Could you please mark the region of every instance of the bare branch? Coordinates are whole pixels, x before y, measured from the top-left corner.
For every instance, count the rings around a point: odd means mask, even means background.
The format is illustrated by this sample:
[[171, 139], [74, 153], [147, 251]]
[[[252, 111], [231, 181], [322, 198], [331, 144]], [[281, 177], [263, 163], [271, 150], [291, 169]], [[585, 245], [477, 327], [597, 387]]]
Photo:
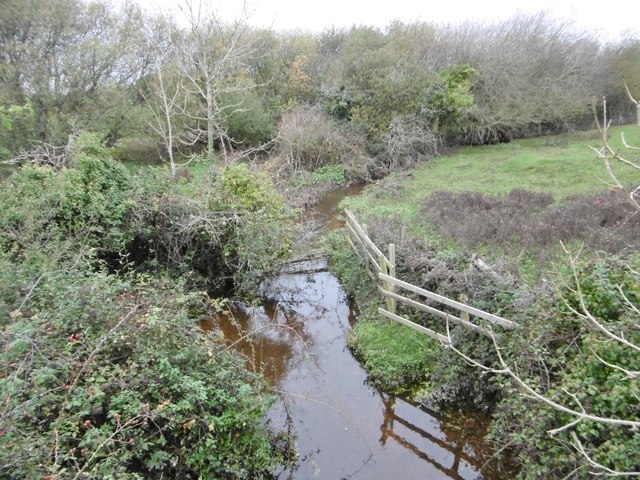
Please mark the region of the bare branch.
[[592, 351], [592, 354], [601, 362], [605, 365], [611, 368], [619, 371], [623, 373], [630, 379], [634, 379], [640, 377], [640, 371], [634, 371], [628, 370], [616, 365], [610, 363], [601, 358], [598, 354]]
[[53, 145], [45, 142], [39, 142], [33, 143], [31, 150], [25, 151], [10, 159], [0, 162], [4, 164], [13, 164], [26, 163], [43, 166], [49, 166], [58, 169], [68, 166], [72, 161], [73, 157], [72, 152], [72, 147], [73, 143], [71, 137], [69, 144], [60, 146]]
[[634, 104], [638, 105], [640, 103], [636, 100], [635, 100], [631, 93], [627, 83], [626, 80], [623, 80], [624, 86], [629, 98]]
[[640, 472], [617, 472], [608, 468], [603, 465], [596, 462], [591, 457], [587, 452], [575, 433], [576, 432], [571, 433], [574, 443], [578, 450], [592, 467], [593, 467], [599, 470], [595, 472], [589, 472], [593, 475], [613, 477], [627, 477], [640, 476]]
[[[630, 150], [640, 150], [640, 147], [631, 146], [628, 144], [624, 135], [624, 132], [621, 132], [621, 136], [624, 147]], [[635, 168], [640, 169], [640, 165], [637, 165], [633, 163], [631, 165]]]
[[[636, 429], [640, 428], [640, 421], [627, 420], [604, 417], [589, 414], [584, 411], [578, 411], [567, 407], [552, 400], [544, 395], [537, 392], [526, 382], [507, 364], [502, 355], [496, 336], [492, 333], [491, 337], [494, 345], [494, 349], [497, 355], [499, 364], [501, 368], [496, 368], [488, 367], [474, 360], [466, 355], [458, 349], [452, 343], [446, 348], [449, 348], [461, 357], [472, 366], [479, 368], [486, 372], [501, 374], [506, 374], [527, 394], [531, 397], [557, 410], [571, 415], [581, 420], [590, 420], [599, 423], [629, 427]], [[450, 334], [449, 322], [447, 320], [447, 337], [450, 342], [454, 342]]]

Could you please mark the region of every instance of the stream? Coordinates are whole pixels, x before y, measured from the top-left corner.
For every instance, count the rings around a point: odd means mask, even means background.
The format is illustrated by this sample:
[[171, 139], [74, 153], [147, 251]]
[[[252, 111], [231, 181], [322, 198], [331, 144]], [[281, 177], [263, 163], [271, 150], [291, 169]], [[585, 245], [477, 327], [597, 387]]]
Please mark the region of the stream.
[[[385, 394], [368, 384], [366, 372], [347, 348], [346, 335], [356, 321], [357, 314], [335, 276], [328, 271], [326, 259], [320, 258], [288, 265], [277, 277], [262, 285], [262, 303], [258, 307], [238, 305], [206, 322], [203, 328], [219, 330], [234, 347], [246, 356], [251, 368], [262, 371], [279, 398], [269, 412], [269, 422], [275, 430], [291, 429], [296, 438], [299, 461], [296, 470], [280, 472], [281, 479], [483, 479], [494, 480], [500, 477], [491, 459], [491, 449], [482, 441], [488, 420], [460, 413], [445, 414], [431, 410], [404, 397]], [[357, 187], [330, 194], [302, 219], [313, 224], [317, 236], [340, 225], [337, 215], [339, 202], [346, 196], [359, 193]]]

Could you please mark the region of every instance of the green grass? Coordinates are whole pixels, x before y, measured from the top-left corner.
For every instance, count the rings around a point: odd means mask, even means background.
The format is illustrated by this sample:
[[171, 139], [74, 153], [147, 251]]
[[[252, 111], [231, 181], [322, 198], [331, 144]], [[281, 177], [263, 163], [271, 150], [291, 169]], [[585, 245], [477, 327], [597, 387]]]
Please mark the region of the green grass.
[[433, 370], [441, 353], [440, 347], [436, 341], [420, 333], [399, 324], [379, 319], [376, 314], [371, 316], [362, 316], [349, 335], [349, 345], [368, 371], [370, 380], [386, 391], [402, 392], [411, 387], [418, 386], [425, 388], [425, 382]]
[[[611, 183], [602, 160], [589, 146], [599, 147], [602, 142], [596, 130], [517, 140], [507, 144], [461, 148], [449, 155], [439, 157], [408, 172], [398, 172], [367, 188], [360, 196], [350, 198], [344, 202], [360, 217], [395, 218], [407, 227], [407, 234], [435, 243], [445, 250], [457, 250], [463, 247], [456, 239], [442, 237], [435, 232], [421, 211], [425, 199], [436, 191], [472, 191], [492, 195], [506, 195], [514, 188], [551, 193], [556, 202], [562, 202], [570, 196], [580, 194], [594, 194], [608, 190]], [[527, 254], [516, 259], [520, 251], [510, 251], [493, 244], [474, 246], [475, 251], [488, 261], [506, 259], [514, 261], [523, 280], [534, 282], [539, 279], [543, 272], [549, 273], [550, 265], [557, 261], [564, 262], [565, 258], [559, 246], [546, 252], [548, 258], [541, 264], [536, 260], [526, 261]], [[640, 131], [636, 125], [610, 128], [610, 146], [623, 152], [631, 159], [639, 159], [640, 155], [627, 155], [619, 135], [623, 132], [630, 145], [640, 145]], [[617, 162], [613, 164], [618, 179], [625, 184], [639, 185], [640, 172]], [[570, 247], [580, 251], [581, 242], [565, 240]]]
[[[596, 130], [519, 140], [506, 144], [462, 148], [451, 154], [437, 158], [413, 170], [408, 177], [402, 173], [385, 179], [380, 185], [367, 188], [361, 197], [349, 199], [349, 205], [356, 211], [361, 209], [382, 216], [397, 215], [405, 219], [411, 219], [417, 214], [423, 199], [438, 190], [461, 191], [466, 190], [498, 195], [506, 194], [515, 188], [552, 193], [556, 201], [561, 201], [571, 195], [597, 192], [607, 190], [610, 182], [602, 161], [589, 146], [599, 147], [602, 143]], [[640, 132], [636, 126], [610, 128], [611, 144], [614, 148], [623, 149], [619, 133], [624, 132], [627, 142], [640, 146]], [[620, 164], [614, 164], [616, 172], [623, 183], [640, 183], [640, 172]], [[395, 194], [387, 194], [391, 189]]]
[[[204, 189], [200, 188], [208, 183], [210, 179], [211, 162], [202, 159], [198, 159], [184, 165], [178, 161], [181, 171], [189, 171], [189, 178], [182, 174], [175, 180], [173, 190], [177, 193], [190, 198], [195, 198], [199, 196]], [[169, 163], [155, 162], [143, 162], [125, 159], [120, 162], [131, 172], [137, 175], [144, 175], [151, 172], [155, 175], [169, 177], [172, 175]]]

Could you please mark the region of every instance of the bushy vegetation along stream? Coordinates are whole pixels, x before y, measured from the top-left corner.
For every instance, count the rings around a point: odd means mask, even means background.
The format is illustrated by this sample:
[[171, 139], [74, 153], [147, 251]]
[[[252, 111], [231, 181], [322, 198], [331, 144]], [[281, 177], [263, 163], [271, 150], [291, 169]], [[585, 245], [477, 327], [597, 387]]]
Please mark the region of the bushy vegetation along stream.
[[271, 478], [279, 465], [288, 462], [287, 445], [261, 423], [272, 400], [265, 392], [262, 379], [246, 370], [244, 362], [215, 336], [201, 331], [198, 321], [213, 306], [207, 293], [231, 285], [246, 292], [287, 248], [286, 207], [268, 180], [240, 166], [222, 171], [212, 188], [191, 197], [183, 196], [163, 171], [136, 176], [112, 160], [94, 136], [81, 136], [71, 165], [62, 169], [25, 166], [4, 182], [0, 205], [0, 308], [3, 312], [0, 361], [0, 389], [3, 405], [0, 421], [0, 471], [4, 478], [153, 478]]
[[[601, 161], [589, 158], [587, 141], [565, 137], [563, 146], [553, 147], [558, 157], [582, 144], [585, 154], [565, 159], [561, 170], [534, 157], [538, 149], [551, 156], [548, 146], [527, 141], [514, 143], [510, 148], [486, 147], [445, 157], [405, 174], [389, 177], [350, 201], [378, 246], [396, 243], [398, 278], [518, 322], [519, 328], [507, 333], [494, 326], [495, 341], [454, 326], [451, 331], [456, 351], [403, 326], [388, 323], [376, 313], [381, 300], [363, 265], [340, 236], [331, 239], [333, 265], [362, 310], [350, 342], [375, 382], [387, 389], [407, 390], [422, 401], [444, 407], [463, 402], [492, 413], [494, 420], [490, 438], [514, 456], [522, 478], [588, 478], [593, 469], [634, 472], [640, 463], [640, 436], [632, 427], [640, 415], [636, 372], [640, 363], [638, 355], [638, 278], [640, 235], [637, 210], [621, 188], [608, 189], [596, 173]], [[444, 320], [400, 306], [400, 313], [441, 333], [447, 333]], [[638, 173], [615, 165], [618, 177], [637, 186]], [[569, 166], [573, 161], [582, 168], [579, 182]], [[525, 178], [537, 191], [517, 188]], [[589, 188], [593, 194], [575, 194]], [[600, 420], [579, 417], [585, 413]], [[627, 128], [627, 137], [638, 133]], [[558, 404], [575, 412], [561, 411]]]
[[[434, 24], [390, 22], [386, 28], [358, 26], [312, 34], [251, 27], [247, 17], [226, 23], [207, 2], [178, 20], [128, 2], [101, 0], [3, 0], [0, 17], [0, 158], [13, 172], [0, 189], [0, 458], [0, 476], [11, 478], [269, 477], [288, 456], [286, 445], [259, 423], [269, 401], [258, 378], [247, 373], [231, 353], [198, 328], [198, 319], [217, 304], [210, 297], [226, 292], [255, 295], [255, 287], [302, 236], [291, 232], [289, 206], [306, 207], [335, 185], [381, 180], [353, 207], [366, 216], [376, 242], [399, 244], [399, 273], [409, 280], [519, 321], [523, 328], [499, 341], [507, 362], [527, 384], [575, 411], [568, 415], [516, 395], [524, 386], [467, 366], [460, 358], [399, 327], [380, 324], [373, 314], [371, 289], [356, 259], [336, 245], [333, 262], [361, 306], [361, 317], [351, 343], [378, 383], [392, 389], [421, 386], [419, 395], [432, 401], [465, 399], [495, 414], [494, 439], [519, 459], [523, 478], [587, 477], [590, 471], [620, 474], [640, 471], [638, 429], [575, 418], [576, 411], [638, 423], [638, 215], [604, 187], [593, 197], [594, 179], [608, 176], [584, 157], [595, 152], [566, 136], [534, 138], [588, 127], [606, 111], [601, 99], [606, 96], [614, 125], [636, 120], [640, 84], [640, 40], [635, 32], [611, 42], [543, 12], [487, 23]], [[461, 350], [487, 367], [499, 359], [492, 343], [455, 330]], [[586, 246], [580, 262], [563, 260], [558, 238], [574, 253]], [[624, 184], [638, 185], [638, 177], [617, 169]], [[490, 268], [470, 267], [472, 253]], [[579, 136], [601, 146], [592, 131]], [[622, 147], [612, 140], [609, 157]], [[155, 161], [167, 164], [166, 170], [149, 166]], [[459, 147], [456, 157], [438, 156]]]

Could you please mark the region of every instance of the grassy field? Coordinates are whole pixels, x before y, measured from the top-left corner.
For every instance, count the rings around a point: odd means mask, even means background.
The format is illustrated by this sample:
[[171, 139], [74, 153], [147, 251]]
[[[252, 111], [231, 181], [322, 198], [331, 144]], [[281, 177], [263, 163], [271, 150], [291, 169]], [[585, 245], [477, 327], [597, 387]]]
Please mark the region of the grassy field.
[[[345, 201], [368, 227], [373, 240], [379, 246], [396, 243], [396, 277], [453, 299], [463, 294], [466, 303], [515, 321], [520, 327], [499, 339], [500, 352], [533, 389], [571, 406], [580, 401], [573, 392], [590, 392], [582, 397], [605, 418], [621, 418], [638, 409], [637, 385], [622, 381], [595, 349], [636, 366], [639, 358], [628, 346], [598, 335], [598, 331], [567, 308], [587, 309], [591, 315], [612, 331], [620, 331], [637, 346], [638, 292], [637, 262], [640, 249], [640, 216], [629, 200], [611, 187], [604, 163], [590, 147], [602, 145], [596, 131], [519, 140], [507, 144], [466, 148], [388, 177]], [[360, 313], [348, 343], [381, 388], [408, 388], [392, 383], [399, 378], [415, 383], [417, 396], [430, 404], [470, 402], [478, 408], [493, 409], [493, 441], [510, 449], [523, 470], [519, 478], [552, 478], [550, 466], [565, 478], [594, 467], [575, 452], [558, 447], [558, 437], [565, 446], [578, 437], [603, 459], [601, 463], [626, 472], [637, 465], [638, 437], [621, 429], [606, 429], [600, 425], [567, 429], [567, 418], [541, 404], [525, 401], [498, 378], [469, 367], [463, 358], [399, 324], [391, 324], [376, 311], [381, 301], [375, 291], [366, 297], [369, 276], [359, 272], [347, 246], [333, 254], [333, 264], [349, 293], [355, 297]], [[497, 364], [493, 349], [484, 338], [453, 333], [457, 348], [483, 365]], [[640, 145], [640, 132], [636, 126], [611, 128], [611, 147], [622, 149], [621, 132], [631, 145]], [[621, 184], [639, 186], [640, 172], [617, 162], [612, 166]], [[421, 313], [413, 320], [444, 334], [445, 328], [440, 320]], [[478, 256], [491, 266], [493, 275], [474, 267], [471, 259]], [[578, 260], [571, 264], [560, 244], [564, 244]], [[637, 162], [640, 151], [623, 156]], [[550, 426], [559, 426], [557, 435], [549, 436]], [[420, 363], [427, 356], [429, 369]], [[413, 346], [407, 340], [395, 341], [406, 334]]]
[[[358, 198], [349, 199], [349, 205], [356, 210], [362, 209], [383, 215], [391, 214], [406, 219], [415, 217], [424, 198], [436, 191], [472, 191], [503, 196], [515, 188], [552, 193], [556, 202], [560, 202], [568, 196], [577, 194], [594, 193], [607, 190], [610, 182], [602, 162], [590, 146], [599, 147], [602, 142], [596, 130], [589, 131], [519, 140], [504, 144], [463, 148], [449, 155], [439, 157], [407, 173], [394, 174], [368, 189]], [[624, 132], [627, 142], [636, 145], [640, 144], [640, 131], [634, 126], [610, 128], [611, 145], [617, 148], [623, 148], [619, 133]], [[640, 180], [640, 171], [635, 171], [623, 165], [614, 165], [622, 182], [639, 184]]]

